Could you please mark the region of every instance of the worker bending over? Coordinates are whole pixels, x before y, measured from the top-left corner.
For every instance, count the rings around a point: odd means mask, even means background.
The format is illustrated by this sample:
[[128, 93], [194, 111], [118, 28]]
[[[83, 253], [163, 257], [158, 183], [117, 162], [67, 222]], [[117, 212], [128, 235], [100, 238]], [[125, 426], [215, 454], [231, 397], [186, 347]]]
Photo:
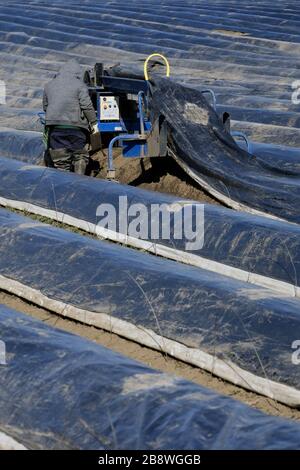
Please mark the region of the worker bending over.
[[87, 87], [83, 81], [83, 75], [79, 64], [74, 60], [70, 60], [63, 66], [53, 80], [46, 84], [44, 91], [43, 102], [43, 108], [46, 114], [45, 119], [45, 125], [48, 130], [48, 147], [54, 167], [65, 170], [70, 171], [74, 170], [76, 173], [85, 174], [86, 168], [89, 158], [89, 132], [96, 133], [98, 132], [97, 120], [96, 115]]

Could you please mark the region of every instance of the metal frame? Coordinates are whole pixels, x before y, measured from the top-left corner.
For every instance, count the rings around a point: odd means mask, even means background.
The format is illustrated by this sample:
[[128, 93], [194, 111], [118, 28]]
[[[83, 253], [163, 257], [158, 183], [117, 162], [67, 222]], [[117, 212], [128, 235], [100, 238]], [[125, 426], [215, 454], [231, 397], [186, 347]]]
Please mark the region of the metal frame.
[[[130, 141], [134, 140], [139, 141], [146, 141], [149, 135], [149, 131], [145, 131], [145, 116], [143, 110], [143, 105], [144, 103], [147, 109], [148, 103], [144, 91], [138, 91], [138, 108], [139, 112], [140, 132], [139, 134], [121, 134], [115, 137], [110, 141], [108, 149], [108, 157], [107, 164], [108, 168], [107, 173], [107, 179], [115, 179], [115, 174], [116, 172], [113, 161], [113, 147], [116, 142], [121, 141]], [[142, 154], [141, 159], [144, 155], [143, 154], [144, 148], [141, 143], [142, 149]]]

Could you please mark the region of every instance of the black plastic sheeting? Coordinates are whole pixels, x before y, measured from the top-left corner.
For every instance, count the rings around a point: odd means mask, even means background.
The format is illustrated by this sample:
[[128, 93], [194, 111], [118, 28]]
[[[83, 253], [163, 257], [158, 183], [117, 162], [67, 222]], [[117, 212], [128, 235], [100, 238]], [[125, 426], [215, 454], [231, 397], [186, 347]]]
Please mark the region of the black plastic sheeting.
[[[25, 131], [9, 128], [0, 127], [0, 155], [10, 158], [14, 158], [28, 163], [43, 164], [44, 146], [42, 139], [42, 134], [43, 128], [37, 119], [36, 131], [29, 130]], [[299, 163], [299, 149], [281, 145], [276, 145], [251, 142], [252, 153], [263, 159], [264, 163], [270, 162], [272, 168], [277, 167], [286, 169], [289, 173], [293, 173], [293, 169], [296, 164], [296, 170], [298, 173]], [[237, 144], [246, 151], [246, 146], [243, 140], [238, 139]], [[141, 78], [140, 73], [137, 77]], [[0, 109], [3, 113], [3, 108]]]
[[35, 132], [27, 131], [27, 132], [9, 129], [0, 128], [0, 157], [15, 158], [21, 161], [37, 164], [41, 164], [43, 162], [43, 158], [45, 147], [42, 138], [42, 134], [39, 132]]
[[194, 179], [204, 183], [204, 187], [222, 200], [222, 196], [226, 198], [226, 202], [234, 201], [247, 207], [295, 223], [300, 223], [300, 159], [289, 162], [284, 168], [269, 161], [265, 163], [263, 159], [248, 153], [240, 148], [226, 131], [222, 123], [213, 109], [209, 107], [201, 92], [183, 86], [163, 78], [158, 78], [152, 81], [152, 94], [150, 105], [154, 115], [162, 114], [168, 123], [169, 135], [168, 143], [175, 156], [182, 162]]
[[157, 371], [77, 336], [55, 329], [0, 304], [1, 339], [5, 341], [7, 352], [7, 365], [0, 365], [0, 429], [30, 449], [189, 449], [298, 449], [300, 440], [300, 424], [266, 415], [230, 398], [219, 395], [203, 387]]
[[[156, 77], [152, 82], [152, 89], [150, 105], [153, 116], [163, 115], [168, 125], [169, 134], [168, 143], [172, 153], [188, 173], [202, 186], [220, 200], [235, 208], [244, 208], [271, 215], [281, 219], [300, 224], [300, 153], [298, 158], [291, 157], [282, 164], [283, 157], [278, 158], [278, 150], [273, 159], [269, 157], [266, 162], [263, 157], [251, 155], [239, 147], [227, 132], [214, 110], [209, 106], [200, 91], [185, 87], [169, 80]], [[26, 132], [23, 142], [20, 132], [1, 131], [0, 156], [10, 156], [36, 163], [41, 160], [42, 146], [38, 133]]]
[[[1, 209], [0, 214], [0, 274], [10, 280], [14, 280], [41, 293], [48, 298], [58, 300], [91, 312], [98, 312], [100, 320], [105, 313], [109, 319], [121, 320], [136, 326], [140, 332], [149, 331], [193, 349], [203, 351], [230, 364], [234, 364], [265, 380], [270, 385], [269, 380], [290, 386], [290, 393], [283, 399], [293, 405], [300, 405], [300, 398], [290, 396], [291, 390], [300, 391], [300, 369], [292, 360], [292, 343], [299, 337], [300, 325], [299, 301], [282, 297], [271, 291], [233, 280], [215, 273], [165, 260], [139, 252], [85, 237], [33, 221]], [[124, 335], [126, 335], [128, 328], [124, 326]]]
[[288, 10], [283, 2], [268, 0], [256, 4], [243, 0], [233, 0], [229, 2], [211, 2], [208, 9], [206, 0], [180, 2], [172, 0], [152, 0], [142, 3], [138, 0], [128, 0], [125, 10], [119, 1], [103, 0], [100, 4], [93, 1], [56, 0], [52, 2], [21, 0], [17, 3], [2, 2], [0, 9], [0, 37], [1, 77], [7, 84], [7, 103], [0, 116], [0, 125], [29, 130], [37, 129], [35, 114], [40, 107], [42, 87], [58, 69], [62, 62], [74, 56], [84, 65], [93, 65], [96, 60], [102, 60], [106, 63], [136, 64], [155, 51], [163, 53], [171, 60], [171, 75], [181, 82], [198, 89], [210, 87], [215, 91], [219, 105], [231, 109], [234, 129], [246, 131], [253, 141], [300, 147], [299, 106], [291, 101], [292, 83], [299, 78], [299, 47], [298, 0], [289, 1]]
[[[205, 0], [180, 2], [151, 0], [144, 5], [138, 0], [128, 0], [125, 10], [118, 1], [104, 1], [99, 5], [91, 0], [85, 2], [58, 0], [50, 3], [31, 1], [0, 5], [0, 48], [1, 68], [0, 79], [5, 81], [7, 86], [7, 103], [1, 106], [0, 125], [14, 129], [40, 130], [37, 113], [41, 108], [41, 97], [43, 86], [57, 71], [63, 62], [72, 57], [85, 66], [91, 66], [97, 61], [103, 61], [107, 66], [117, 62], [124, 66], [142, 67], [143, 60], [155, 50], [165, 54], [171, 61], [171, 79], [199, 91], [211, 87], [217, 95], [218, 111], [230, 110], [234, 130], [245, 130], [252, 140], [273, 144], [300, 148], [299, 105], [292, 102], [292, 93], [296, 90], [300, 64], [298, 56], [300, 39], [297, 17], [297, 0], [290, 1], [288, 11], [283, 3], [266, 0], [258, 5], [251, 5], [245, 0], [234, 0], [229, 3], [216, 2], [208, 7]], [[209, 187], [234, 201], [290, 221], [299, 222], [299, 152], [297, 160], [282, 164], [275, 149], [273, 158], [251, 158], [233, 147], [232, 141], [215, 122], [214, 114], [208, 113], [213, 126], [203, 133], [203, 126], [190, 122], [178, 126], [177, 118], [185, 100], [196, 101], [201, 108], [205, 104], [197, 92], [174, 87], [172, 83], [171, 90], [160, 89], [171, 99], [161, 100], [157, 94], [159, 107], [165, 112], [170, 111], [169, 122], [176, 135], [174, 144], [181, 158]], [[7, 157], [10, 152], [5, 153], [0, 147], [0, 154]], [[22, 154], [13, 155], [22, 160]]]
[[[14, 160], [0, 158], [0, 196], [3, 200], [20, 201], [53, 211], [51, 217], [57, 217], [56, 211], [69, 215], [81, 221], [97, 224], [100, 220], [96, 215], [98, 205], [109, 203], [115, 208], [119, 221], [119, 197], [127, 197], [128, 206], [137, 203], [143, 204], [147, 209], [148, 218], [151, 213], [151, 204], [167, 204], [170, 208], [170, 239], [163, 239], [161, 232], [159, 238], [152, 238], [149, 232], [147, 240], [188, 254], [195, 255], [246, 271], [288, 283], [295, 286], [300, 286], [300, 228], [296, 225], [239, 212], [208, 204], [204, 204], [204, 244], [202, 249], [186, 250], [188, 240], [183, 229], [183, 239], [174, 239], [174, 213], [171, 209], [184, 200], [175, 197], [97, 179], [78, 176], [74, 174], [36, 166], [30, 166]], [[81, 226], [87, 230], [92, 230], [88, 224]], [[122, 227], [117, 226], [117, 232], [122, 232]], [[196, 215], [191, 210], [190, 219]], [[150, 228], [150, 221], [146, 221]]]

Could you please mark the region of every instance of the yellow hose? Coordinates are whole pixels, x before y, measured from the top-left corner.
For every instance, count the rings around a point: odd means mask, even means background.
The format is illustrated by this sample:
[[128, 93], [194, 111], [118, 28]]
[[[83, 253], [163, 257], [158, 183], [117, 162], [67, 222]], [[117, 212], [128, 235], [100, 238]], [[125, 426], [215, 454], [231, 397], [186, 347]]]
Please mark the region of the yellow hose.
[[168, 61], [166, 57], [161, 54], [157, 53], [152, 53], [154, 54], [149, 55], [145, 61], [144, 64], [144, 72], [145, 80], [149, 81], [148, 68], [148, 63], [152, 58], [156, 56], [161, 58], [163, 59], [165, 63], [167, 68], [166, 75], [168, 78], [170, 75], [170, 66]]

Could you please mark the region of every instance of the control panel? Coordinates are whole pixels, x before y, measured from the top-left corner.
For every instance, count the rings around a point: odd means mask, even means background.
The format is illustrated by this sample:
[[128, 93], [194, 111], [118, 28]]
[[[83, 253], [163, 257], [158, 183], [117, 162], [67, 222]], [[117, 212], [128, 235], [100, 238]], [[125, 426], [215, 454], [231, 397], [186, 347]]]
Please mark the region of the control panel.
[[119, 121], [120, 119], [119, 102], [119, 97], [110, 95], [103, 95], [105, 96], [100, 96], [100, 121]]

